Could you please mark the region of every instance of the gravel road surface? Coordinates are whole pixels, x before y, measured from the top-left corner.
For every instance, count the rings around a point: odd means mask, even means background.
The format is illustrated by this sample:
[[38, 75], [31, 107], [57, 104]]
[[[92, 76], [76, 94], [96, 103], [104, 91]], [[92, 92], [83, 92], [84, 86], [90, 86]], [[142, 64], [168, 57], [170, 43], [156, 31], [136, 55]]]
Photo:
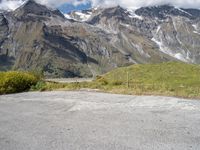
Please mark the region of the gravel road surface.
[[200, 150], [200, 101], [196, 100], [187, 100], [168, 97], [146, 96], [129, 96], [109, 94], [90, 92], [81, 91], [77, 92], [34, 92], [10, 95], [0, 96], [0, 150]]
[[50, 82], [65, 83], [73, 83], [80, 82], [78, 83], [83, 82], [90, 82], [94, 79], [92, 78], [56, 78], [52, 79], [46, 79], [44, 80]]

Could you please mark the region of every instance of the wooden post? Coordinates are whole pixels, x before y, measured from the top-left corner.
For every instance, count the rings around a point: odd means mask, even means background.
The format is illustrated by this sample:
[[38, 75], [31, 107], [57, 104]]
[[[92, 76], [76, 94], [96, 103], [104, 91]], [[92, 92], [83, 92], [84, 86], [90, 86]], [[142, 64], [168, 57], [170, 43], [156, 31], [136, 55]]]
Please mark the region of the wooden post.
[[129, 88], [129, 71], [127, 69], [127, 88]]

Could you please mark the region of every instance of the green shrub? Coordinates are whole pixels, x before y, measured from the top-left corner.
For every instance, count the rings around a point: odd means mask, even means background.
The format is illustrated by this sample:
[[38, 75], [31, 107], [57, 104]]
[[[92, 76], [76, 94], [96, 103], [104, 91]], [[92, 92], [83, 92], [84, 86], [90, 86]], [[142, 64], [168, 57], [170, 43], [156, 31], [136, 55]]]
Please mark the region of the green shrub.
[[98, 75], [94, 78], [97, 80], [101, 79], [103, 77], [99, 75]]
[[110, 83], [113, 85], [116, 86], [122, 85], [124, 83], [121, 81], [114, 81]]
[[11, 71], [9, 72], [1, 72], [0, 75], [0, 94], [5, 94], [21, 92], [28, 90], [32, 87], [30, 86], [36, 85], [39, 80], [36, 76], [30, 73], [26, 72]]
[[39, 70], [32, 70], [28, 72], [35, 76], [38, 80], [40, 80], [44, 78], [44, 74], [42, 70], [38, 69]]
[[99, 78], [97, 81], [96, 79], [97, 83], [100, 83], [102, 85], [108, 85], [108, 81], [103, 77]]
[[46, 86], [46, 82], [42, 81], [39, 81], [39, 83], [38, 81], [36, 85], [32, 85], [31, 88], [31, 90], [36, 91], [44, 91]]

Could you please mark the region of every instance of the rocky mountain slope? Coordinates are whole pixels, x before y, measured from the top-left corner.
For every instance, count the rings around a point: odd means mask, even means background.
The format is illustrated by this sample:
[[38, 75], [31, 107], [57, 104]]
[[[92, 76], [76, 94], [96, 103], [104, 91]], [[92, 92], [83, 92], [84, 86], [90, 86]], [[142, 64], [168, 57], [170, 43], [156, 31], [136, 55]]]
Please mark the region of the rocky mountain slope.
[[[147, 56], [150, 52], [150, 48], [146, 48], [145, 45], [150, 45], [154, 52], [158, 53], [158, 51], [165, 53], [167, 55], [184, 62], [193, 63], [200, 63], [199, 58], [199, 50], [200, 42], [199, 38], [200, 34], [200, 10], [194, 9], [186, 9], [176, 8], [172, 6], [166, 5], [162, 5], [164, 6], [147, 7], [134, 10], [135, 9], [124, 9], [120, 7], [111, 8], [103, 9], [99, 8], [91, 11], [91, 14], [86, 21], [88, 23], [107, 31], [112, 32], [118, 34], [123, 34], [124, 37], [121, 39], [128, 39], [127, 43], [132, 44], [135, 49]], [[74, 17], [75, 12], [68, 15], [74, 20], [83, 21], [80, 19], [78, 20], [79, 17]], [[141, 36], [142, 40], [137, 41], [129, 37], [130, 35], [138, 38]], [[84, 17], [84, 11], [77, 14], [83, 13], [80, 15]], [[129, 33], [124, 35], [128, 29]], [[134, 32], [134, 34], [130, 34], [130, 32]], [[146, 42], [142, 42], [145, 38]]]
[[0, 70], [16, 69], [21, 70], [42, 70], [46, 76], [57, 77], [86, 77], [104, 73], [114, 68], [128, 65], [136, 63], [154, 63], [166, 61], [177, 60], [192, 63], [200, 63], [200, 10], [190, 9], [181, 9], [170, 6], [162, 6], [141, 8], [136, 10], [130, 9], [124, 9], [118, 6], [111, 8], [95, 8], [90, 10], [86, 10], [82, 12], [74, 12], [64, 15], [60, 12], [41, 5], [32, 0], [30, 0], [13, 12], [2, 12], [0, 15]]

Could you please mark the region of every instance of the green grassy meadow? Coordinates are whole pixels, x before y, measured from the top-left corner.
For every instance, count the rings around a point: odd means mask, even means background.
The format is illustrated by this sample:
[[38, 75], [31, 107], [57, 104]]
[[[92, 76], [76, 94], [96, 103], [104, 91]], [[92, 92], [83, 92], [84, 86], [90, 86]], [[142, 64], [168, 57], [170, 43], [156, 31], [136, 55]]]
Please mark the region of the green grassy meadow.
[[99, 91], [119, 94], [142, 95], [155, 95], [172, 96], [188, 98], [200, 98], [200, 65], [182, 63], [180, 62], [166, 62], [168, 63], [152, 64], [145, 64], [133, 65], [128, 67], [124, 67], [118, 68], [101, 76], [97, 76], [92, 82], [70, 83], [64, 83], [46, 82], [40, 78], [37, 77], [32, 74], [28, 73], [12, 72], [4, 72], [0, 73], [0, 94], [15, 93], [29, 90], [30, 91], [41, 91], [64, 90], [69, 90], [92, 89], [98, 89]]
[[40, 83], [41, 85], [39, 89], [43, 91], [48, 90], [77, 90], [86, 88], [93, 89], [98, 89], [101, 91], [105, 92], [121, 94], [142, 95], [156, 95], [173, 96], [189, 98], [200, 98], [200, 65], [189, 64], [178, 62], [166, 62], [168, 63], [153, 64], [133, 65], [128, 67], [124, 67], [116, 69], [106, 74], [101, 76], [97, 76], [95, 80], [91, 82], [75, 83], [53, 83], [49, 82], [45, 83]]

